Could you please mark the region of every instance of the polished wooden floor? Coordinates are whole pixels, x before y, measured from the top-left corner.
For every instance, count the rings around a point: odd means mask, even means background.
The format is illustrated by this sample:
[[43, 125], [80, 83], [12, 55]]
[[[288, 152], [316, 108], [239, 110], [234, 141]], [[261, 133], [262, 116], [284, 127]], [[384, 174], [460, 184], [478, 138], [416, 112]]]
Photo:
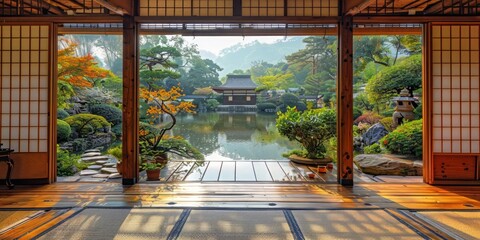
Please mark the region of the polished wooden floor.
[[296, 183], [283, 182], [273, 183], [211, 182], [174, 182], [160, 183], [144, 183], [131, 186], [123, 186], [118, 183], [59, 183], [41, 186], [18, 186], [8, 191], [5, 186], [0, 191], [0, 211], [7, 212], [33, 211], [36, 216], [30, 217], [23, 222], [17, 223], [0, 231], [0, 239], [30, 239], [49, 231], [68, 219], [71, 219], [85, 209], [100, 208], [114, 209], [119, 208], [206, 209], [268, 209], [285, 211], [300, 210], [364, 210], [373, 209], [386, 211], [397, 219], [405, 222], [432, 239], [452, 239], [447, 236], [442, 238], [442, 233], [410, 217], [413, 211], [419, 210], [458, 211], [480, 211], [480, 186], [432, 186], [421, 183], [358, 183], [352, 187], [344, 187], [337, 184], [317, 183], [312, 182]]

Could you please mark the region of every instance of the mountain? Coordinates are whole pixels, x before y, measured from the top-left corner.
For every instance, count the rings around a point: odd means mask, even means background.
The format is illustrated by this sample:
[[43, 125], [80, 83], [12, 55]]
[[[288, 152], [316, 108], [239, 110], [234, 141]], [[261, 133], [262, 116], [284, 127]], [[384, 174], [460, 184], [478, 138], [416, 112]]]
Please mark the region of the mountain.
[[215, 53], [205, 50], [199, 50], [199, 53], [202, 59], [209, 59], [215, 61], [217, 57], [215, 54]]
[[282, 40], [272, 43], [261, 43], [257, 41], [245, 45], [241, 44], [238, 44], [222, 50], [219, 55], [215, 60], [216, 64], [225, 69], [219, 74], [223, 76], [230, 73], [237, 69], [245, 70], [250, 68], [253, 62], [263, 61], [274, 64], [285, 60], [285, 56], [304, 48], [305, 45], [302, 41], [304, 37], [293, 37], [286, 40]]

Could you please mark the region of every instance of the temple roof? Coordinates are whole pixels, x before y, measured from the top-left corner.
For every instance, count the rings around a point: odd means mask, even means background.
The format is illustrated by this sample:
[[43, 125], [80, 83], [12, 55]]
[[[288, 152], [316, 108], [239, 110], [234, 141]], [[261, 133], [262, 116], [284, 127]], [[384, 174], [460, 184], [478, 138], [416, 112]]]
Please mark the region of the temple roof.
[[257, 85], [251, 80], [251, 76], [249, 75], [227, 75], [227, 80], [225, 81], [227, 82], [222, 85], [217, 87], [213, 87], [212, 89], [218, 92], [221, 92], [225, 90], [233, 90], [237, 89], [242, 90], [253, 90], [257, 88]]

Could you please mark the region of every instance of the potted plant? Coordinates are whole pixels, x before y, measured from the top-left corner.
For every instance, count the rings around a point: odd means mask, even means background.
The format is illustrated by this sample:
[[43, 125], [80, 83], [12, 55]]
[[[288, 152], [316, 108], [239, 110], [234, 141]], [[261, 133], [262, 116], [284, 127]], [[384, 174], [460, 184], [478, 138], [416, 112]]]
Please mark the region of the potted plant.
[[160, 171], [164, 166], [164, 165], [159, 163], [153, 162], [144, 162], [142, 165], [142, 167], [145, 171], [146, 169], [147, 177], [147, 181], [155, 181], [159, 180], [160, 175]]
[[122, 174], [122, 145], [118, 145], [118, 146], [108, 149], [107, 153], [110, 155], [111, 155], [116, 158], [117, 162], [116, 164], [117, 172], [120, 174]]
[[303, 146], [303, 150], [300, 151], [296, 150], [294, 154], [289, 154], [288, 158], [292, 161], [303, 164], [318, 165], [327, 164], [333, 160], [327, 157], [326, 156], [326, 151], [325, 142], [336, 135], [336, 114], [334, 110], [326, 108], [305, 110], [307, 111], [301, 112], [294, 107], [289, 109], [284, 113], [279, 112], [276, 125], [279, 133], [285, 136], [290, 140], [298, 141]]

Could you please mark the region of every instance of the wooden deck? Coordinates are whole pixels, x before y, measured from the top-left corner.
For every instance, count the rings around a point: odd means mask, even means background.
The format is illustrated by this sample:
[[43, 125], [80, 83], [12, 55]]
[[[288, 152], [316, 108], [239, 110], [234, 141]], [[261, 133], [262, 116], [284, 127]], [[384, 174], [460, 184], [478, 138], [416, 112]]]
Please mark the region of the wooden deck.
[[[308, 166], [294, 163], [288, 160], [243, 161], [206, 161], [202, 162], [190, 161], [181, 161], [169, 161], [168, 165], [161, 171], [160, 182], [241, 182], [272, 182], [295, 183], [307, 182], [314, 183], [336, 183], [337, 179], [336, 172], [336, 168], [328, 170], [328, 173], [318, 173], [315, 166]], [[354, 174], [356, 182], [375, 182], [374, 178], [358, 171]], [[307, 173], [314, 173], [316, 177], [312, 178], [307, 176]], [[145, 175], [140, 180], [145, 181]]]

